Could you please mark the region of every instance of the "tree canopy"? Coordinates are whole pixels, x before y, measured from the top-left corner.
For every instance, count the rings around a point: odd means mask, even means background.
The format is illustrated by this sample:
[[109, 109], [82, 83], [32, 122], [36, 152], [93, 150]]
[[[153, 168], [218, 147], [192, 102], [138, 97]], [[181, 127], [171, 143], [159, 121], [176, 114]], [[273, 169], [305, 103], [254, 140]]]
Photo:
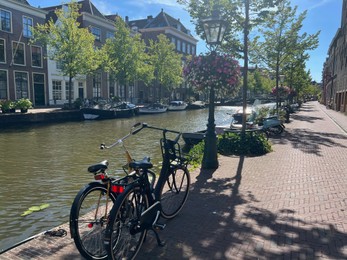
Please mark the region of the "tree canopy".
[[57, 9], [55, 12], [57, 20], [50, 19], [47, 24], [37, 24], [33, 29], [33, 42], [39, 41], [46, 44], [48, 49], [48, 58], [59, 63], [62, 75], [69, 77], [69, 106], [71, 106], [72, 79], [79, 74], [87, 74], [96, 70], [100, 65], [100, 55], [97, 49], [94, 48], [95, 37], [89, 32], [87, 28], [80, 28], [80, 24], [77, 20], [80, 15], [78, 11], [80, 6], [77, 2], [72, 2], [67, 5], [67, 8]]

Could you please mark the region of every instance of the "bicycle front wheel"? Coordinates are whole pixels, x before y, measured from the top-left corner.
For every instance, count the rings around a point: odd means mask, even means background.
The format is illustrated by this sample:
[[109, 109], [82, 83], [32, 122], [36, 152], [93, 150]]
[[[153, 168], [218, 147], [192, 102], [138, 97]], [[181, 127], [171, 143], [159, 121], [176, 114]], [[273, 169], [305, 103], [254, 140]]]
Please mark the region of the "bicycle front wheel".
[[103, 241], [104, 239], [104, 234], [110, 211], [116, 198], [114, 194], [110, 193], [107, 197], [107, 186], [103, 184], [95, 182], [87, 185], [77, 194], [72, 205], [70, 213], [70, 231], [75, 243], [75, 244], [81, 255], [88, 259], [97, 259], [99, 260], [107, 258], [107, 253], [104, 247]]
[[160, 200], [162, 208], [161, 216], [167, 219], [171, 219], [175, 217], [180, 211], [183, 207], [187, 199], [189, 194], [190, 182], [190, 173], [186, 167], [175, 167], [170, 169], [166, 178], [159, 178], [156, 188], [155, 195], [156, 193], [156, 198]]
[[140, 187], [130, 186], [120, 195], [119, 195], [114, 206], [111, 211], [110, 216], [110, 220], [106, 229], [105, 240], [105, 247], [109, 256], [109, 259], [134, 259], [136, 256], [142, 245], [147, 232], [146, 229], [139, 230], [138, 227], [140, 223], [141, 213], [147, 209], [149, 205], [146, 195], [142, 193]]

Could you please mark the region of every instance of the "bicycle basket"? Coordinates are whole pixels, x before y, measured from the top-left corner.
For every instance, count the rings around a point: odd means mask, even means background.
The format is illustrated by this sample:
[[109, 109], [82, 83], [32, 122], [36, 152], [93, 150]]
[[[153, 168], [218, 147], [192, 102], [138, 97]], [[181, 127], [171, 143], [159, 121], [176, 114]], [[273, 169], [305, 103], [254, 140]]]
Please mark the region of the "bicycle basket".
[[181, 155], [181, 150], [180, 145], [179, 143], [169, 139], [163, 139], [163, 137], [160, 141], [163, 160], [165, 160], [166, 156], [169, 158], [170, 162], [175, 161], [182, 158]]

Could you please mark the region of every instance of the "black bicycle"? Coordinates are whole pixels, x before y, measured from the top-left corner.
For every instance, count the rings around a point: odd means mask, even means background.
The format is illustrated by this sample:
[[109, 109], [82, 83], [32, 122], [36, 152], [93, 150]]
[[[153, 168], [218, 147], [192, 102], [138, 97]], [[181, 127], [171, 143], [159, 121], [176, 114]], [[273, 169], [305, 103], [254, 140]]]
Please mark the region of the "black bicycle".
[[[124, 172], [126, 173], [124, 177], [118, 179], [108, 174], [108, 161], [106, 160], [88, 167], [88, 172], [93, 174], [95, 181], [88, 184], [79, 191], [75, 198], [70, 211], [70, 228], [71, 236], [74, 240], [75, 244], [81, 255], [88, 259], [107, 259], [107, 254], [103, 242], [106, 225], [109, 219], [109, 214], [118, 195], [124, 191], [127, 184], [135, 179], [134, 172], [129, 165], [133, 160], [130, 155], [123, 142], [128, 137], [137, 133], [142, 129], [142, 124], [135, 124], [129, 133], [109, 146], [101, 144], [99, 149], [108, 149], [118, 145], [122, 146], [125, 152], [127, 163], [123, 168]], [[155, 173], [148, 171], [153, 184], [155, 180]]]
[[[132, 183], [128, 184], [124, 192], [118, 196], [110, 214], [110, 218], [106, 228], [104, 240], [109, 259], [134, 259], [141, 247], [146, 236], [148, 230], [152, 230], [156, 237], [159, 247], [164, 244], [160, 239], [157, 230], [163, 230], [166, 226], [158, 222], [160, 216], [169, 219], [174, 217], [180, 212], [186, 201], [189, 193], [190, 181], [190, 175], [187, 167], [188, 161], [182, 156], [179, 141], [181, 134], [180, 132], [174, 131], [152, 126], [142, 123], [142, 128], [148, 128], [162, 131], [162, 137], [160, 141], [163, 160], [162, 168], [158, 180], [154, 188], [150, 182], [148, 176], [149, 169], [154, 167], [148, 158], [138, 161], [131, 162], [130, 165], [136, 172], [136, 178]], [[173, 140], [168, 138], [168, 134], [175, 134], [176, 136]]]

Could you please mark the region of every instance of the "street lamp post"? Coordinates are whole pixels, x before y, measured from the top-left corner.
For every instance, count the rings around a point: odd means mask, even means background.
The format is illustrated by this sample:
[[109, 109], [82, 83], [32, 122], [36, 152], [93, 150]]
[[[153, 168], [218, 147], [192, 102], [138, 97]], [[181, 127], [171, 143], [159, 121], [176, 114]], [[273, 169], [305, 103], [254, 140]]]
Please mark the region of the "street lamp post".
[[[204, 153], [202, 163], [202, 169], [217, 169], [219, 165], [217, 155], [217, 138], [215, 130], [214, 106], [215, 100], [215, 86], [211, 84], [210, 88], [209, 103], [209, 108], [207, 130], [205, 140]], [[212, 17], [205, 19], [201, 21], [205, 32], [206, 42], [210, 45], [212, 50], [210, 56], [211, 56], [211, 60], [215, 58], [216, 54], [215, 50], [222, 41], [226, 27], [226, 23], [220, 19], [218, 14], [215, 12], [213, 12]]]

